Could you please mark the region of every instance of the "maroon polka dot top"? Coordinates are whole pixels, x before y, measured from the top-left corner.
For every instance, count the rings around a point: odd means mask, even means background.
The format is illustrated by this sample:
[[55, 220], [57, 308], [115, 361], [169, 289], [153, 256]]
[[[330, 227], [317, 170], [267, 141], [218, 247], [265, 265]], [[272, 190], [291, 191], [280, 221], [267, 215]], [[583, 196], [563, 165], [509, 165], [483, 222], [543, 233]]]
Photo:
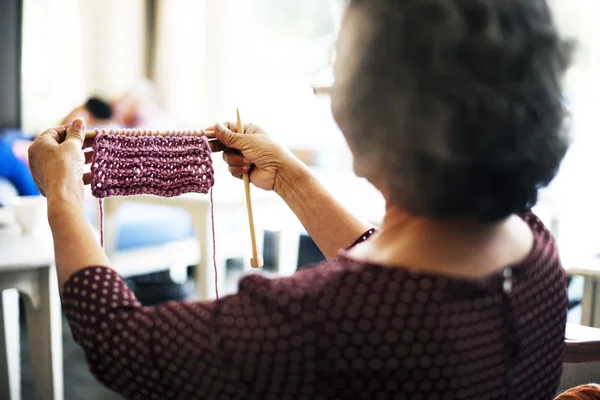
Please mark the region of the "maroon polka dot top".
[[172, 302], [152, 307], [143, 307], [118, 274], [106, 267], [91, 267], [75, 273], [65, 285], [63, 292], [64, 307], [76, 341], [84, 348], [91, 370], [100, 381], [131, 399], [520, 399], [552, 399], [557, 389], [561, 372], [567, 303], [564, 275], [554, 243], [549, 232], [536, 217], [530, 214], [525, 217], [535, 233], [534, 246], [526, 260], [507, 271], [478, 280], [459, 279], [354, 261], [343, 255], [289, 277], [274, 279], [253, 275], [241, 280], [238, 293], [216, 301]]

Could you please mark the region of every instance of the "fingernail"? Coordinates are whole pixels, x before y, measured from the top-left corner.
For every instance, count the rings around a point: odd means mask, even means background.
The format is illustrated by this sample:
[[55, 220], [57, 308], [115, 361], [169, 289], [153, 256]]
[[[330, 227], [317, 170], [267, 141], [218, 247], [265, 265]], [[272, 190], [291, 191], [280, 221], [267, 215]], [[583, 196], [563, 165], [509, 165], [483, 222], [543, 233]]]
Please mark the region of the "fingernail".
[[83, 128], [83, 120], [79, 118], [73, 122], [73, 126], [74, 128], [79, 130]]
[[244, 165], [242, 168], [242, 169], [244, 172], [248, 172], [250, 168], [250, 165]]

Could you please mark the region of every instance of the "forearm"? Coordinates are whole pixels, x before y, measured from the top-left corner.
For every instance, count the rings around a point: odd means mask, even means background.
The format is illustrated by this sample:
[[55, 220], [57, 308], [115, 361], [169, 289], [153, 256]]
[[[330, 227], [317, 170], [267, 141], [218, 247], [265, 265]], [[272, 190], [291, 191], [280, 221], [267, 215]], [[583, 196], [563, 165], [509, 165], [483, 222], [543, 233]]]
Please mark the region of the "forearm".
[[334, 199], [323, 186], [310, 172], [307, 167], [300, 163], [292, 163], [280, 176], [280, 183], [276, 188], [277, 192], [299, 219], [306, 230], [324, 255], [329, 258], [335, 256], [341, 249], [352, 245], [354, 241], [372, 227], [365, 221], [361, 220], [353, 215]]
[[80, 270], [90, 266], [109, 266], [109, 261], [104, 251], [99, 244], [86, 217], [83, 205], [77, 200], [73, 200], [77, 196], [57, 196], [48, 198], [48, 217], [53, 236], [56, 265], [59, 283], [61, 288], [71, 275]]

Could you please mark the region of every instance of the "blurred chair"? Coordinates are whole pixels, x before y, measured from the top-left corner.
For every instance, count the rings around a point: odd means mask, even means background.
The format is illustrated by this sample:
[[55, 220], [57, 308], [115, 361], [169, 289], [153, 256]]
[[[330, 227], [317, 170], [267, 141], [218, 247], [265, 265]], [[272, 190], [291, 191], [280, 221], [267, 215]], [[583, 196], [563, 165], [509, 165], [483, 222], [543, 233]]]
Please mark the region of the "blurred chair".
[[559, 394], [569, 389], [582, 385], [593, 383], [600, 383], [600, 362], [589, 362], [585, 363], [567, 363], [563, 364], [563, 371], [559, 388]]
[[[198, 264], [199, 256], [199, 251], [191, 218], [184, 210], [159, 204], [146, 204], [133, 201], [115, 201], [110, 198], [104, 200], [105, 208], [105, 249], [110, 258], [114, 268], [122, 275], [127, 278], [164, 271], [168, 271], [169, 277], [175, 284], [183, 284], [187, 279], [187, 266]], [[98, 209], [96, 201], [87, 205], [88, 215], [95, 225], [98, 226]]]
[[559, 393], [574, 387], [591, 383], [600, 383], [600, 329], [593, 328], [572, 324], [567, 324], [566, 335], [567, 340], [566, 342], [565, 357], [562, 376], [559, 388]]

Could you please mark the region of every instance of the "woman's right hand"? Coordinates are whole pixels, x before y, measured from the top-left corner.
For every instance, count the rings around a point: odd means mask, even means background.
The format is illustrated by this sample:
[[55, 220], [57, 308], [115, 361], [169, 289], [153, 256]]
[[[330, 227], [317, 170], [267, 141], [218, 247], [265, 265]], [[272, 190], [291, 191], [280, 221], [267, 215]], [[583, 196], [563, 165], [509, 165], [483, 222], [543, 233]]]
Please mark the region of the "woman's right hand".
[[299, 165], [300, 161], [293, 156], [289, 150], [279, 144], [259, 127], [252, 124], [245, 125], [244, 129], [245, 133], [241, 134], [234, 132], [236, 124], [231, 122], [224, 124], [215, 124], [214, 129], [217, 142], [212, 142], [212, 152], [223, 151], [223, 159], [229, 166], [229, 171], [234, 177], [242, 178], [243, 174], [248, 173], [250, 182], [259, 188], [279, 192], [285, 184], [285, 175]]

